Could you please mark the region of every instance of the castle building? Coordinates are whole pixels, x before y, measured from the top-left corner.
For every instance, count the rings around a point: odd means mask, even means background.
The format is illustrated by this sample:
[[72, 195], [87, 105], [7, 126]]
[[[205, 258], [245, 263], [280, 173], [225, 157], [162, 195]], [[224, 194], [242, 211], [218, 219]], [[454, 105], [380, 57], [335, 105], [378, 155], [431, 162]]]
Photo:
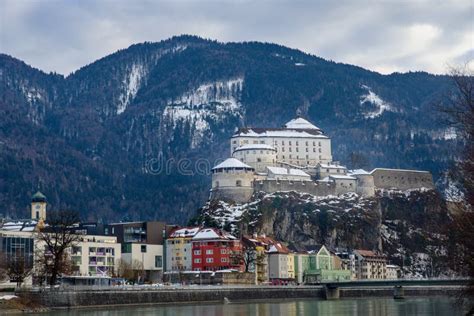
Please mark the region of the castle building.
[[210, 194], [210, 199], [220, 199], [243, 203], [249, 201], [253, 194], [260, 191], [268, 193], [283, 191], [293, 191], [311, 194], [317, 196], [340, 195], [351, 192], [367, 197], [374, 196], [377, 189], [404, 190], [425, 188], [434, 189], [434, 184], [430, 173], [426, 171], [394, 169], [377, 168], [370, 172], [361, 169], [355, 170], [349, 170], [338, 162], [332, 161], [331, 142], [330, 138], [323, 134], [322, 130], [305, 119], [298, 117], [288, 122], [281, 128], [256, 128], [252, 127], [240, 128], [231, 138], [231, 157], [216, 166], [212, 170], [212, 186]]
[[[318, 163], [328, 163], [332, 161], [331, 146], [331, 142], [330, 138], [324, 135], [322, 130], [301, 117], [299, 117], [288, 122], [281, 128], [240, 128], [231, 138], [231, 155], [241, 150], [243, 146], [250, 145], [265, 145], [276, 150], [275, 155], [275, 160], [279, 162], [297, 166], [315, 165]], [[261, 150], [256, 148], [254, 154]], [[244, 159], [244, 163], [251, 164]]]

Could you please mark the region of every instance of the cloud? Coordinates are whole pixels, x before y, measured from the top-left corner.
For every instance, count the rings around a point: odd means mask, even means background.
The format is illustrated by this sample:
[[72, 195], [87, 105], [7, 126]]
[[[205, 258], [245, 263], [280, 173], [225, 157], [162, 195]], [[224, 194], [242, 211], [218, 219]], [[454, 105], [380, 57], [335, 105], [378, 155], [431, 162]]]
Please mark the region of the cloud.
[[474, 13], [473, 2], [469, 0], [461, 1], [399, 1], [385, 0], [343, 1], [279, 0], [274, 1], [178, 0], [173, 1], [79, 0], [62, 1], [56, 0], [0, 0], [0, 50], [23, 60], [40, 69], [67, 74], [97, 59], [138, 42], [149, 41], [158, 41], [180, 34], [193, 34], [222, 41], [248, 41], [253, 40], [278, 43], [336, 61], [354, 64], [383, 73], [397, 71], [422, 70], [437, 73], [444, 73], [449, 65], [465, 63], [473, 59], [474, 35]]

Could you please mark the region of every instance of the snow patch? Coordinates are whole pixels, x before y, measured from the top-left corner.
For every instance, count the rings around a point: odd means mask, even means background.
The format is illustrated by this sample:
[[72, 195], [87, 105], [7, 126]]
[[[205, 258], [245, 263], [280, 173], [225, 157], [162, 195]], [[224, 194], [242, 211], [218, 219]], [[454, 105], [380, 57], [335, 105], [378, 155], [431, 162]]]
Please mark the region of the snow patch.
[[240, 101], [240, 97], [243, 87], [244, 78], [238, 78], [225, 81], [217, 81], [200, 85], [200, 86], [183, 94], [177, 98], [168, 101], [163, 113], [166, 122], [170, 122], [171, 127], [175, 127], [178, 122], [188, 121], [194, 128], [194, 134], [192, 142], [192, 148], [196, 147], [202, 139], [204, 132], [209, 129], [209, 121], [219, 121], [222, 117], [232, 115], [241, 117], [243, 111]]
[[367, 90], [367, 93], [365, 94], [360, 97], [360, 105], [362, 105], [367, 102], [372, 104], [376, 106], [377, 108], [376, 110], [369, 112], [364, 113], [364, 117], [372, 119], [377, 117], [383, 114], [383, 112], [388, 111], [395, 112], [395, 111], [391, 104], [385, 101], [372, 91], [371, 88], [365, 85], [361, 85], [362, 88]]
[[117, 113], [118, 115], [124, 112], [130, 103], [136, 95], [143, 81], [143, 78], [147, 75], [147, 71], [146, 67], [142, 64], [133, 64], [128, 72], [122, 82], [124, 91], [119, 97], [119, 102], [117, 106]]

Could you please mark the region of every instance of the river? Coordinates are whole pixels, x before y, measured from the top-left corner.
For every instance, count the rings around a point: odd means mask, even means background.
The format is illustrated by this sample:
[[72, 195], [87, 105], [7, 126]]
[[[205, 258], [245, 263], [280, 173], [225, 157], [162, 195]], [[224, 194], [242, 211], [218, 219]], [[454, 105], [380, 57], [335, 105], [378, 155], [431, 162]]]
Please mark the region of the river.
[[231, 302], [227, 304], [192, 304], [170, 305], [159, 305], [140, 307], [116, 307], [96, 309], [62, 310], [40, 314], [47, 316], [129, 316], [135, 315], [148, 316], [185, 316], [189, 315], [206, 316], [253, 315], [263, 316], [278, 315], [292, 316], [315, 315], [362, 315], [367, 316], [390, 315], [414, 315], [418, 316], [429, 315], [445, 315], [454, 316], [463, 314], [452, 298], [445, 297], [424, 297], [420, 298], [409, 298], [402, 300], [396, 300], [388, 298], [343, 299], [334, 301], [318, 300], [284, 300], [260, 302]]

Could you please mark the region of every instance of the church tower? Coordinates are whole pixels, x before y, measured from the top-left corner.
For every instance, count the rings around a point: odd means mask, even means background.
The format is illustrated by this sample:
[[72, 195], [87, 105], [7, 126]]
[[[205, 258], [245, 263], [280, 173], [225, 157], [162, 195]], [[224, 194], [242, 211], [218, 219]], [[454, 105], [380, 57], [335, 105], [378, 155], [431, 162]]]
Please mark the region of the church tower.
[[44, 221], [46, 220], [46, 209], [47, 203], [46, 196], [42, 194], [42, 193], [38, 191], [32, 196], [31, 205], [31, 219]]

